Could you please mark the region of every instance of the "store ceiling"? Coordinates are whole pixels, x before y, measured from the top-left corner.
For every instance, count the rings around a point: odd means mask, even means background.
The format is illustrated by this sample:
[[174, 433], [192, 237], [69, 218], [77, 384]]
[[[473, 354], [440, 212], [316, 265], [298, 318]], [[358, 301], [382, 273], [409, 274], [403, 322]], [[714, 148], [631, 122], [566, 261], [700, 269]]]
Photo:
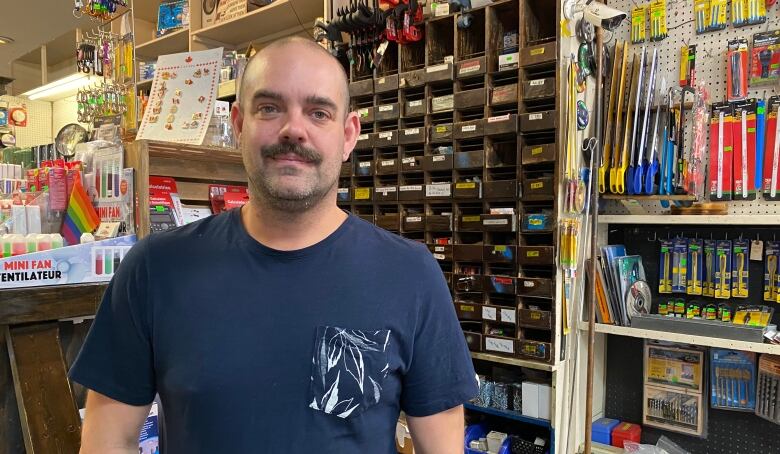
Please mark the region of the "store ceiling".
[[43, 44], [47, 43], [78, 27], [85, 29], [93, 28], [94, 24], [87, 18], [77, 19], [72, 15], [73, 1], [55, 0], [27, 0], [14, 2], [3, 2], [2, 14], [0, 12], [0, 34], [15, 39], [14, 43], [7, 45], [0, 45], [0, 76], [11, 77], [11, 62], [37, 49]]

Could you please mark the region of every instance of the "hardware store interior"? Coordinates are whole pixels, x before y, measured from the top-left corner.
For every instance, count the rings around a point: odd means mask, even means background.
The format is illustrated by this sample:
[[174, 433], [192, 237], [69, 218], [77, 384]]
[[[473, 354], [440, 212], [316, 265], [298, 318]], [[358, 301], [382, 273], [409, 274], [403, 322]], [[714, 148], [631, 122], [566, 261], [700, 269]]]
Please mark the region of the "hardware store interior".
[[[296, 359], [296, 342], [269, 341], [287, 336], [305, 337], [306, 355], [315, 357], [312, 375], [283, 377], [305, 394], [246, 395], [268, 444], [223, 444], [238, 452], [303, 452], [307, 432], [322, 452], [477, 453], [780, 453], [780, 240], [780, 3], [775, 0], [128, 0], [35, 0], [5, 5], [0, 22], [0, 415], [0, 453], [94, 453], [113, 432], [88, 412], [109, 416], [99, 399], [113, 399], [142, 417], [130, 420], [132, 452], [160, 454], [214, 450], [202, 424], [217, 419], [235, 423], [235, 438], [253, 440], [245, 415], [227, 405], [183, 400], [208, 377], [218, 381], [230, 403], [247, 380], [265, 384], [263, 368], [224, 366], [254, 362], [255, 344], [286, 345], [269, 357], [283, 370]], [[162, 334], [134, 317], [153, 304], [126, 288], [154, 250], [154, 245], [199, 238], [236, 218], [242, 246], [207, 247], [200, 254], [171, 250], [185, 271], [165, 271], [146, 285], [152, 295], [192, 294], [203, 275], [229, 299], [254, 284], [257, 305], [289, 305], [302, 322], [219, 339], [228, 322], [238, 331], [279, 310], [250, 311], [215, 300], [196, 307], [210, 323]], [[233, 281], [206, 263], [228, 263], [235, 247], [248, 257], [330, 249], [324, 277], [289, 280], [282, 302], [262, 297], [264, 284]], [[99, 392], [141, 380], [100, 381], [99, 374], [146, 373], [119, 333], [147, 334], [153, 388], [149, 400]], [[273, 59], [293, 62], [321, 58], [307, 79], [299, 64], [288, 68], [318, 115], [293, 116], [294, 102], [280, 109], [287, 85], [253, 88], [272, 79]], [[306, 247], [274, 248], [257, 226], [275, 224], [251, 214], [285, 212], [286, 219], [313, 219]], [[328, 181], [315, 207], [269, 202], [278, 193], [269, 187], [311, 170]], [[304, 320], [320, 320], [319, 294], [332, 312], [315, 334], [335, 337], [352, 359], [312, 349], [313, 332]], [[187, 349], [187, 336], [198, 336], [246, 358], [210, 364], [201, 339]], [[358, 298], [381, 300], [393, 320], [348, 314]], [[361, 238], [338, 243], [345, 230], [382, 239], [375, 253]], [[330, 85], [348, 93], [349, 106], [321, 97]], [[173, 381], [172, 372], [195, 357], [209, 370], [206, 378], [191, 365]], [[312, 273], [305, 261], [279, 261], [292, 275]], [[389, 273], [384, 248], [410, 260]], [[299, 126], [316, 139], [301, 146], [288, 138]], [[242, 97], [264, 103], [250, 114], [237, 106]], [[344, 367], [334, 386], [327, 390], [330, 369]], [[360, 258], [365, 264], [353, 270], [338, 257]], [[276, 132], [281, 143], [250, 149]], [[126, 396], [142, 396], [147, 390], [129, 389]], [[427, 295], [410, 304], [405, 295]], [[327, 113], [339, 105], [344, 117]], [[402, 355], [413, 347], [415, 361]]]

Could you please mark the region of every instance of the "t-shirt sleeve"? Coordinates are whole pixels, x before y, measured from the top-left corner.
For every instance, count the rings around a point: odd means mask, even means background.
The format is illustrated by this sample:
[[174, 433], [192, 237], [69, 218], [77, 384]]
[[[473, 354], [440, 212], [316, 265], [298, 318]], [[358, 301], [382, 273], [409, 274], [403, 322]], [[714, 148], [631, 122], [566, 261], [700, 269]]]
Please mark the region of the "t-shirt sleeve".
[[105, 293], [84, 344], [69, 374], [71, 379], [92, 390], [129, 405], [145, 405], [151, 403], [156, 393], [151, 338], [151, 318], [150, 303], [147, 298], [148, 274], [147, 262], [148, 238], [137, 243], [128, 253], [118, 268]]
[[451, 296], [442, 272], [438, 264], [430, 254], [426, 253], [424, 257], [424, 275], [417, 281], [423, 286], [421, 290], [422, 300], [418, 302], [419, 308], [414, 335], [410, 365], [404, 377], [401, 398], [401, 407], [407, 415], [419, 417], [432, 415], [459, 406], [478, 395], [478, 383], [464, 335], [458, 322]]

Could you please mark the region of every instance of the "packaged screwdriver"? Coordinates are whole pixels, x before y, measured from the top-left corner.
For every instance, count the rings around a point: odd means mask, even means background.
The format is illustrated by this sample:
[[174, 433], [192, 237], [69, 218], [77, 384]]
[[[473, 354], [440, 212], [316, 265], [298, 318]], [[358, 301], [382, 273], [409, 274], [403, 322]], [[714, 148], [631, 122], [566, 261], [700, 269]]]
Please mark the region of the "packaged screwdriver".
[[757, 104], [755, 98], [733, 102], [733, 120], [732, 125], [733, 151], [732, 155], [733, 163], [734, 183], [733, 200], [755, 200], [755, 158], [756, 136], [756, 114]]
[[687, 274], [687, 294], [692, 295], [702, 295], [703, 293], [702, 279], [703, 273], [703, 240], [699, 239], [689, 239], [688, 246], [688, 258], [687, 263], [688, 267]]
[[646, 16], [647, 8], [643, 4], [642, 6], [637, 6], [631, 10], [631, 40], [632, 44], [644, 43], [646, 38]]
[[743, 411], [754, 411], [756, 403], [756, 389], [755, 385], [756, 369], [756, 353], [748, 352], [711, 348], [710, 353], [710, 372], [711, 396], [710, 407], [715, 408]]
[[694, 10], [695, 30], [698, 35], [709, 31], [710, 22], [711, 20], [710, 16], [711, 12], [710, 0], [695, 0], [694, 5]]
[[769, 97], [767, 108], [765, 152], [763, 163], [763, 182], [762, 186], [763, 198], [766, 200], [776, 201], [780, 200], [780, 137], [778, 137], [780, 124], [778, 121], [778, 110], [780, 107], [780, 97], [776, 96]]
[[776, 241], [767, 241], [765, 244], [764, 271], [763, 294], [763, 300], [771, 302], [780, 302], [780, 292], [778, 292], [778, 259], [780, 259], [780, 242]]
[[659, 279], [659, 293], [664, 294], [668, 294], [672, 293], [672, 255], [673, 243], [668, 240], [662, 240], [660, 251], [661, 254], [659, 264], [660, 262]]
[[739, 239], [733, 241], [732, 279], [731, 284], [731, 296], [734, 298], [748, 298], [749, 266], [749, 250], [750, 244], [749, 240]]
[[715, 274], [715, 298], [722, 299], [729, 299], [731, 296], [731, 276], [732, 244], [731, 240], [719, 240], [717, 243], [716, 253]]
[[731, 12], [732, 24], [736, 27], [740, 27], [748, 25], [748, 21], [747, 19], [748, 15], [747, 10], [748, 9], [747, 4], [748, 0], [732, 0], [731, 4], [732, 6]]
[[727, 26], [727, 14], [728, 0], [710, 0], [710, 7], [709, 24], [706, 31], [715, 31], [725, 29]]
[[703, 247], [704, 253], [702, 295], [702, 296], [713, 297], [715, 296], [715, 274], [716, 252], [716, 241], [710, 239], [708, 240], [704, 240]]
[[666, 7], [666, 0], [653, 0], [650, 5], [650, 24], [651, 28], [650, 35], [650, 40], [654, 42], [660, 41], [664, 39], [668, 36], [667, 28]]
[[685, 238], [676, 238], [674, 242], [672, 257], [672, 293], [686, 293], [687, 289], [687, 268], [688, 246], [688, 240]]
[[732, 199], [732, 164], [733, 138], [732, 133], [733, 111], [731, 104], [727, 103], [713, 103], [710, 125], [709, 190], [711, 201], [728, 201]]

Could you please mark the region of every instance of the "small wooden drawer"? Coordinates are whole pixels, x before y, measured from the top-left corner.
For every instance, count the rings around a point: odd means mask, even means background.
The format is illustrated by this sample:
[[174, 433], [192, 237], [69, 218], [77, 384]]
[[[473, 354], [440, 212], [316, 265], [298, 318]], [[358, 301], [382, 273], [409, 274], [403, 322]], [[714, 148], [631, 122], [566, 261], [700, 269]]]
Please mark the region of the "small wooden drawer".
[[531, 178], [525, 178], [523, 181], [521, 199], [530, 201], [537, 200], [549, 200], [554, 198], [554, 191], [553, 176], [543, 176], [545, 177]]
[[452, 261], [453, 258], [452, 245], [443, 245], [429, 244], [428, 247], [431, 252], [436, 260], [443, 261]]
[[482, 199], [482, 182], [455, 182], [453, 190], [453, 198], [458, 199]]
[[557, 111], [544, 111], [540, 112], [519, 114], [519, 128], [521, 132], [532, 132], [546, 130], [555, 129], [557, 124]]
[[355, 146], [355, 150], [364, 150], [373, 148], [374, 138], [375, 134], [367, 133], [363, 133], [365, 134], [360, 134], [357, 138]]
[[358, 214], [357, 216], [361, 219], [362, 219], [369, 223], [374, 224], [374, 215], [372, 214]]
[[398, 119], [400, 115], [400, 107], [399, 103], [389, 103], [391, 104], [376, 105], [374, 115], [376, 121], [391, 120]]
[[453, 256], [455, 261], [476, 262], [481, 262], [483, 259], [483, 245], [478, 245], [466, 244], [464, 245], [453, 245]]
[[557, 150], [557, 146], [554, 142], [549, 144], [529, 145], [523, 147], [521, 153], [521, 160], [523, 165], [530, 165], [554, 162], [556, 161]]
[[423, 156], [415, 156], [411, 157], [406, 157], [401, 159], [401, 172], [407, 172], [422, 171], [423, 169], [422, 164]]
[[453, 126], [451, 122], [446, 124], [432, 125], [430, 128], [430, 133], [429, 135], [431, 143], [440, 143], [451, 142], [453, 138]]
[[483, 352], [482, 346], [483, 342], [481, 333], [470, 331], [464, 331], [464, 334], [468, 348], [471, 352]]
[[490, 117], [485, 119], [484, 130], [484, 134], [491, 136], [509, 134], [516, 134], [518, 127], [517, 114], [505, 114], [505, 115]]
[[475, 89], [459, 92], [454, 94], [454, 107], [457, 109], [461, 109], [482, 106], [484, 106], [486, 101], [486, 89], [484, 88]]
[[351, 201], [351, 199], [350, 188], [346, 187], [347, 188], [338, 188], [337, 191], [337, 201], [340, 202], [347, 202]]
[[357, 187], [352, 189], [352, 200], [357, 202], [360, 201], [369, 201], [373, 200], [373, 187]]
[[517, 322], [518, 326], [529, 328], [549, 330], [552, 328], [552, 317], [550, 311], [546, 311], [534, 309], [518, 309], [517, 318]]
[[407, 72], [401, 73], [399, 79], [399, 88], [408, 88], [419, 87], [424, 86], [425, 82], [425, 75], [426, 77], [425, 69], [420, 69]]
[[517, 217], [513, 214], [482, 214], [482, 231], [507, 232], [516, 232]]
[[376, 221], [376, 225], [381, 228], [391, 231], [396, 231], [400, 230], [400, 215], [397, 213], [392, 213], [390, 214], [377, 214], [375, 217]]
[[517, 351], [517, 341], [513, 338], [484, 334], [483, 337], [484, 342], [483, 347], [483, 351], [489, 353], [493, 353], [516, 356]]
[[442, 81], [449, 81], [453, 80], [453, 67], [452, 63], [445, 63], [436, 65], [432, 66], [425, 67], [425, 82], [430, 83]]
[[552, 348], [551, 343], [528, 340], [517, 340], [517, 356], [548, 362], [551, 360]]
[[517, 104], [518, 100], [518, 83], [492, 87], [490, 98], [490, 105], [492, 106], [506, 104]]
[[426, 225], [425, 230], [429, 232], [452, 232], [452, 215], [430, 215], [430, 214], [426, 216]]
[[370, 176], [374, 175], [374, 165], [373, 161], [356, 161], [355, 166], [356, 166], [355, 171], [355, 176]]
[[399, 130], [399, 136], [398, 141], [400, 145], [425, 143], [425, 133], [426, 129], [423, 125], [419, 127], [409, 128]]
[[516, 246], [508, 245], [489, 245], [484, 247], [483, 254], [485, 262], [496, 264], [515, 264]]
[[453, 169], [453, 155], [449, 154], [440, 154], [442, 155], [424, 156], [423, 159], [423, 170], [430, 172], [433, 171], [444, 171]]
[[554, 284], [552, 279], [540, 278], [535, 278], [519, 277], [517, 285], [517, 294], [523, 296], [545, 298], [553, 298], [554, 290]]
[[555, 96], [556, 88], [556, 79], [553, 77], [549, 78], [545, 78], [523, 81], [523, 99], [527, 101], [553, 97]]
[[479, 151], [460, 152], [454, 153], [454, 169], [479, 169], [485, 166], [485, 154], [483, 150], [477, 150]]
[[554, 265], [554, 246], [518, 246], [518, 264], [523, 265]]
[[486, 57], [483, 56], [461, 61], [456, 64], [456, 76], [458, 79], [485, 74], [487, 65], [486, 62]]
[[375, 118], [374, 113], [374, 107], [365, 107], [363, 108], [358, 108], [356, 111], [359, 117], [360, 123], [367, 124], [373, 123]]
[[525, 233], [532, 233], [549, 232], [554, 229], [554, 218], [551, 214], [537, 213], [531, 213], [529, 214], [524, 214], [521, 223], [521, 231]]
[[403, 116], [406, 118], [416, 117], [423, 116], [427, 113], [427, 102], [424, 100], [412, 100], [404, 102], [404, 111]]
[[484, 289], [484, 279], [482, 275], [473, 275], [453, 274], [453, 287], [455, 291], [464, 293], [473, 292], [482, 292]]
[[516, 279], [510, 276], [494, 276], [486, 276], [486, 281], [487, 291], [494, 294], [515, 295], [516, 291]]
[[554, 41], [532, 46], [522, 47], [520, 49], [520, 54], [519, 58], [521, 66], [531, 66], [553, 62], [557, 59], [557, 46], [555, 41]]
[[381, 201], [398, 201], [398, 186], [384, 186], [382, 187], [374, 187], [374, 201], [380, 202]]
[[373, 94], [374, 90], [374, 79], [367, 79], [365, 80], [357, 81], [349, 83], [349, 93], [351, 97]]
[[375, 174], [380, 175], [397, 174], [399, 170], [399, 160], [396, 158], [390, 158], [386, 159], [380, 159], [376, 161], [375, 166]]
[[484, 183], [484, 198], [489, 199], [514, 198], [518, 196], [518, 184], [516, 180], [504, 180], [502, 181], [492, 181]]
[[392, 130], [390, 131], [386, 131], [374, 133], [374, 147], [378, 148], [385, 147], [390, 147], [398, 145], [398, 130]]
[[517, 163], [517, 157], [518, 153], [516, 147], [501, 147], [489, 146], [487, 149], [487, 168], [495, 168], [515, 166]]
[[399, 186], [399, 193], [398, 197], [399, 201], [422, 201], [424, 198], [424, 185], [405, 185], [403, 186]]
[[479, 119], [468, 121], [455, 123], [453, 129], [453, 138], [458, 139], [464, 139], [476, 137], [480, 137], [484, 135], [484, 119]]
[[431, 98], [431, 105], [430, 112], [434, 113], [446, 111], [453, 110], [454, 106], [454, 95], [450, 94], [449, 95], [445, 95]]
[[447, 200], [452, 198], [452, 185], [449, 183], [435, 183], [431, 184], [425, 184], [425, 196], [426, 200], [432, 199]]
[[[458, 227], [458, 231], [464, 232], [467, 231], [477, 232], [482, 231], [482, 215], [476, 214], [478, 215], [461, 215], [459, 218]], [[478, 253], [482, 254], [481, 245]]]
[[399, 76], [396, 74], [382, 77], [374, 79], [374, 93], [383, 93], [391, 91], [397, 90], [399, 86]]
[[407, 215], [402, 218], [402, 226], [403, 230], [407, 232], [416, 231], [424, 232], [426, 217], [427, 216], [419, 214], [415, 214], [413, 215]]
[[343, 178], [348, 178], [352, 176], [353, 172], [352, 163], [349, 161], [342, 163], [342, 164], [339, 177]]

